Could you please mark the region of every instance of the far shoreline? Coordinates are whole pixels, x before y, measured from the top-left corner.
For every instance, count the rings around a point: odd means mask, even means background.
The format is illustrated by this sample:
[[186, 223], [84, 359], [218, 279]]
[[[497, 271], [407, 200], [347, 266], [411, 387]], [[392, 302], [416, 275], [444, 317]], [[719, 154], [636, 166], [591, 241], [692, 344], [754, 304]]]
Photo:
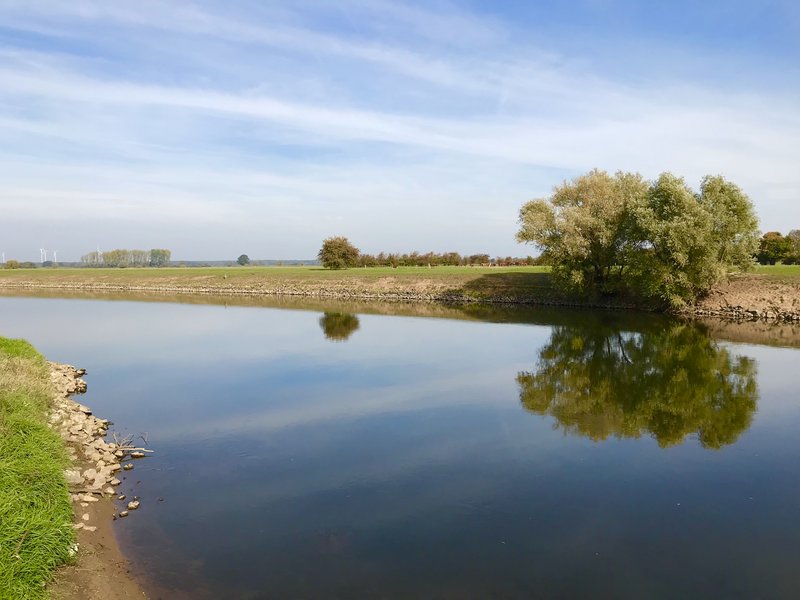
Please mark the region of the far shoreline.
[[416, 267], [352, 269], [333, 271], [310, 267], [232, 267], [228, 268], [158, 268], [124, 269], [67, 268], [0, 271], [0, 294], [48, 292], [145, 295], [271, 297], [304, 298], [322, 300], [423, 303], [446, 305], [510, 305], [660, 312], [688, 317], [711, 318], [737, 322], [761, 321], [787, 323], [800, 323], [800, 275], [778, 278], [760, 274], [735, 275], [717, 285], [706, 297], [677, 311], [664, 311], [640, 301], [618, 297], [591, 299], [565, 296], [551, 285], [546, 267]]

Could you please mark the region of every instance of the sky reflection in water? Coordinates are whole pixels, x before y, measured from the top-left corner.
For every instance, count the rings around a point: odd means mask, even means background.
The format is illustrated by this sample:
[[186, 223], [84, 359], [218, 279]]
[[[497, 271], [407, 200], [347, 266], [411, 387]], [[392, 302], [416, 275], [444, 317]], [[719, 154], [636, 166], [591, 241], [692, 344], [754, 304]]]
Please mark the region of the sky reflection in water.
[[776, 597], [793, 597], [800, 584], [795, 558], [800, 541], [797, 427], [800, 421], [794, 374], [800, 364], [799, 350], [714, 341], [699, 327], [646, 316], [538, 311], [485, 314], [492, 322], [348, 314], [340, 306], [324, 311], [0, 297], [2, 334], [27, 337], [51, 358], [89, 368], [87, 403], [127, 433], [145, 433], [157, 454], [139, 463], [122, 487], [143, 497], [143, 508], [117, 528], [138, 569], [147, 573], [152, 591], [165, 597], [287, 598]]

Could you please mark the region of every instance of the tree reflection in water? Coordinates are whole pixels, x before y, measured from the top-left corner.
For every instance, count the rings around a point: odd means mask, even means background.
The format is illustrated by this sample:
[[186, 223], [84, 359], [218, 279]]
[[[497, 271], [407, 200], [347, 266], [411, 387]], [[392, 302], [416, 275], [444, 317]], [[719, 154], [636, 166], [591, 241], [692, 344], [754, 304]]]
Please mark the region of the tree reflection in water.
[[319, 322], [326, 338], [331, 341], [340, 342], [346, 341], [359, 327], [359, 320], [357, 316], [352, 314], [335, 312], [326, 312], [320, 318]]
[[689, 323], [672, 323], [637, 331], [627, 331], [600, 317], [590, 326], [559, 325], [554, 327], [549, 341], [540, 352], [536, 371], [518, 373], [521, 403], [529, 411], [554, 418], [558, 427], [569, 433], [583, 435], [597, 441], [613, 436], [619, 438], [635, 438], [650, 434], [663, 447], [681, 443], [687, 435], [696, 434], [702, 447], [715, 449], [734, 442], [750, 425], [758, 401], [757, 366], [753, 359], [735, 355], [715, 342], [700, 325]]

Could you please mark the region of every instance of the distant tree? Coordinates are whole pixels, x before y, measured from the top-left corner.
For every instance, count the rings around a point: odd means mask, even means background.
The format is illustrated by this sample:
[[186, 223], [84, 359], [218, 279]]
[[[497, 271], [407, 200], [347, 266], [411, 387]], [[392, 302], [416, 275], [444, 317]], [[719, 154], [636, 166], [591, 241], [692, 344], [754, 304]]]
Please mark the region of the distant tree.
[[170, 262], [171, 258], [171, 251], [168, 249], [151, 249], [149, 263], [151, 267], [159, 267], [168, 266]]
[[784, 262], [792, 255], [793, 247], [792, 239], [783, 236], [779, 231], [766, 232], [761, 238], [756, 258], [759, 263], [773, 265], [779, 262]]
[[19, 261], [15, 260], [11, 259], [13, 260], [7, 260], [3, 265], [5, 269], [17, 269], [21, 268]]
[[351, 244], [346, 237], [338, 236], [328, 238], [324, 241], [322, 246], [318, 253], [318, 257], [324, 267], [331, 269], [343, 269], [358, 266], [359, 250]]
[[249, 265], [250, 261], [249, 256], [245, 254], [241, 254], [237, 259], [237, 263], [241, 266]]
[[130, 250], [129, 253], [129, 265], [139, 267], [144, 267], [148, 265], [150, 261], [150, 251], [140, 250]]
[[787, 264], [800, 264], [800, 230], [793, 230], [788, 233], [787, 238], [791, 244], [791, 249], [788, 256], [784, 261]]
[[101, 252], [97, 251], [94, 251], [82, 256], [80, 260], [83, 265], [88, 266], [95, 267], [99, 267], [103, 265], [103, 256]]
[[114, 249], [116, 250], [107, 251], [102, 253], [103, 263], [105, 266], [123, 268], [128, 266], [129, 262], [129, 254], [127, 250], [121, 249]]

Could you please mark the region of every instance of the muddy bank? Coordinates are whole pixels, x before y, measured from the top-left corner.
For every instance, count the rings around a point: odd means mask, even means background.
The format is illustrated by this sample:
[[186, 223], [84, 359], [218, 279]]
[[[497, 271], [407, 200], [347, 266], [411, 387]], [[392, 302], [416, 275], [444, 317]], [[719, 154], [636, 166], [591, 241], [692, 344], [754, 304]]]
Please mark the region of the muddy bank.
[[116, 486], [120, 483], [118, 476], [130, 463], [131, 455], [137, 451], [122, 443], [108, 442], [104, 439], [108, 432], [109, 422], [94, 416], [89, 408], [72, 400], [70, 395], [84, 393], [87, 384], [80, 378], [86, 372], [67, 365], [49, 362], [55, 395], [49, 423], [62, 437], [72, 464], [65, 472], [74, 511], [74, 527], [77, 531], [76, 564], [65, 567], [58, 571], [50, 587], [51, 597], [57, 600], [98, 600], [112, 598], [141, 600], [146, 597], [129, 572], [128, 565], [117, 544], [112, 527], [113, 519], [118, 518]]
[[735, 277], [715, 287], [707, 297], [681, 312], [686, 315], [701, 317], [714, 317], [734, 321], [774, 321], [788, 323], [800, 323], [800, 283], [777, 281], [761, 276], [749, 276]]
[[[494, 273], [458, 283], [449, 280], [417, 276], [413, 278], [399, 277], [359, 278], [357, 274], [339, 279], [302, 280], [298, 279], [280, 279], [275, 276], [234, 279], [206, 276], [193, 277], [189, 270], [179, 276], [131, 282], [87, 277], [82, 274], [72, 274], [66, 279], [36, 278], [0, 279], [0, 295], [43, 293], [51, 295], [90, 294], [108, 297], [123, 295], [148, 297], [199, 298], [212, 296], [247, 299], [274, 298], [353, 302], [430, 303], [444, 305], [467, 305], [496, 304], [584, 308], [653, 310], [636, 300], [621, 298], [587, 299], [566, 297], [553, 288], [543, 273]], [[788, 323], [800, 322], [800, 282], [780, 281], [757, 275], [741, 275], [717, 285], [706, 298], [680, 311], [683, 316], [720, 318], [733, 321], [774, 321]]]
[[194, 280], [188, 277], [171, 279], [168, 283], [154, 281], [131, 283], [72, 278], [68, 280], [0, 279], [0, 294], [9, 295], [37, 292], [88, 293], [111, 295], [115, 294], [181, 296], [205, 296], [297, 298], [324, 300], [386, 302], [422, 302], [455, 305], [468, 304], [508, 304], [582, 308], [629, 309], [640, 307], [638, 303], [630, 299], [618, 298], [602, 298], [590, 299], [565, 296], [557, 291], [547, 282], [541, 283], [542, 274], [494, 273], [472, 280], [455, 283], [447, 279], [426, 278], [382, 277], [374, 279], [346, 278], [339, 280], [287, 280], [279, 281], [269, 278], [261, 280], [226, 280], [203, 277]]

